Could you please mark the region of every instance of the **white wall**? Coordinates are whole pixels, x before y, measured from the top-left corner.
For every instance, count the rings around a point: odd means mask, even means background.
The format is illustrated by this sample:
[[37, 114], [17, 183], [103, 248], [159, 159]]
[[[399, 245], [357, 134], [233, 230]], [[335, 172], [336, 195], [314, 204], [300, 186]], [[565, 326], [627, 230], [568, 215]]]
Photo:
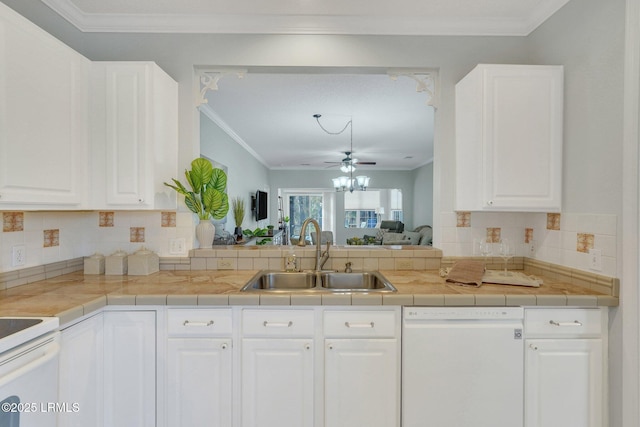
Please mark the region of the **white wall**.
[[413, 204], [413, 222], [414, 228], [420, 225], [433, 225], [433, 161], [412, 171], [413, 173], [413, 190], [412, 194]]
[[[257, 189], [266, 191], [271, 195], [267, 168], [250, 154], [226, 133], [204, 113], [201, 113], [200, 120], [201, 154], [227, 167], [228, 183], [227, 193], [230, 200], [235, 197], [242, 197], [245, 202], [245, 219], [242, 225], [244, 229], [255, 229], [258, 225], [251, 211], [251, 196], [255, 196]], [[230, 208], [225, 229], [229, 232], [234, 232], [235, 222]], [[272, 198], [271, 205], [273, 208], [275, 203]], [[267, 224], [261, 224], [262, 228]]]

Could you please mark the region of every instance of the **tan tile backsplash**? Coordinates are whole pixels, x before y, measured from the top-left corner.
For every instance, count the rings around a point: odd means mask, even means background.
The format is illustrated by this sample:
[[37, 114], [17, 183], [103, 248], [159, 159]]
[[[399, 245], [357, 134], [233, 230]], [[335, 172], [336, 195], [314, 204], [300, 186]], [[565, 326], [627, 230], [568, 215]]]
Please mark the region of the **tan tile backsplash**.
[[145, 242], [145, 228], [143, 227], [130, 227], [130, 242], [139, 243]]
[[53, 229], [49, 230], [44, 230], [43, 232], [44, 240], [43, 247], [52, 247], [59, 246], [59, 235], [60, 233], [58, 229]]
[[460, 212], [456, 212], [456, 216], [457, 222], [456, 226], [459, 227], [470, 227], [471, 225], [471, 212], [463, 211], [458, 211]]
[[3, 232], [14, 232], [23, 231], [24, 225], [24, 212], [3, 212]]
[[114, 227], [114, 217], [115, 213], [113, 212], [99, 212], [99, 227]]
[[164, 227], [176, 227], [176, 212], [161, 212], [161, 226]]
[[577, 233], [577, 243], [576, 250], [579, 252], [588, 253], [590, 249], [594, 249], [594, 245], [595, 235], [588, 233]]
[[488, 227], [486, 230], [486, 238], [488, 242], [495, 243], [499, 243], [501, 239], [501, 228], [497, 227]]
[[534, 229], [532, 228], [525, 228], [525, 243], [531, 243], [533, 240], [533, 233]]
[[561, 213], [547, 213], [547, 229], [550, 230], [560, 230]]

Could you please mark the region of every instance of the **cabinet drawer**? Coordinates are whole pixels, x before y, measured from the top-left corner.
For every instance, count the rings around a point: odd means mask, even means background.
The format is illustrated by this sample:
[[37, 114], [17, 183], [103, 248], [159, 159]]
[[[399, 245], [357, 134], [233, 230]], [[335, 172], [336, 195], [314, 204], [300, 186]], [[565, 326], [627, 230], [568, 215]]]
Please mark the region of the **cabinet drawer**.
[[396, 334], [396, 312], [392, 311], [328, 311], [324, 313], [324, 334], [328, 337], [394, 337]]
[[232, 313], [230, 309], [169, 309], [167, 317], [168, 327], [168, 336], [211, 336], [230, 335], [232, 332]]
[[527, 309], [525, 312], [525, 333], [527, 337], [581, 336], [597, 336], [602, 334], [602, 315], [600, 309]]
[[258, 309], [248, 309], [243, 311], [242, 316], [242, 326], [243, 336], [265, 337], [266, 336], [314, 336], [314, 311], [310, 310], [280, 310]]

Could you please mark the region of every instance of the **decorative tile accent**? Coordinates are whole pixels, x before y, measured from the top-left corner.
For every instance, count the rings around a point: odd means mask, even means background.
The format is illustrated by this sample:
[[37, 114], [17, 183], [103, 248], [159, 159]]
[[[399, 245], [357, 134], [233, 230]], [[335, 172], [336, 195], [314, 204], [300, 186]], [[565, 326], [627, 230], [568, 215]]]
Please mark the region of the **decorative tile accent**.
[[176, 227], [176, 213], [174, 212], [161, 212], [161, 227]]
[[462, 211], [460, 212], [456, 212], [457, 222], [457, 227], [470, 227], [471, 225], [471, 212]]
[[594, 235], [587, 233], [577, 233], [577, 245], [576, 250], [579, 252], [588, 253], [590, 249], [594, 249]]
[[53, 229], [49, 230], [45, 230], [43, 231], [44, 235], [44, 242], [43, 246], [46, 247], [52, 247], [59, 246], [59, 229]]
[[561, 214], [559, 213], [547, 213], [547, 229], [550, 230], [560, 230], [560, 224]]
[[531, 243], [533, 240], [533, 228], [525, 228], [525, 243]]
[[487, 241], [488, 241], [492, 243], [499, 243], [501, 239], [501, 228], [497, 227], [499, 228], [487, 228], [486, 231], [486, 235]]
[[130, 230], [130, 242], [141, 243], [141, 242], [145, 242], [145, 228], [143, 227], [131, 227]]
[[23, 231], [24, 227], [24, 212], [3, 212], [3, 232], [12, 232]]
[[99, 227], [114, 227], [114, 212], [99, 212]]

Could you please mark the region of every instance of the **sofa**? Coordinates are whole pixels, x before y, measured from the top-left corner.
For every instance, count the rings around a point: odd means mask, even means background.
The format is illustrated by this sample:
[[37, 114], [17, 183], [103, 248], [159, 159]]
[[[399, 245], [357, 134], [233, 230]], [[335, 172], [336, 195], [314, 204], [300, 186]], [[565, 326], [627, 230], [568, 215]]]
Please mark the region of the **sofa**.
[[[428, 225], [422, 225], [411, 231], [403, 231], [399, 232], [381, 228], [375, 236], [364, 236], [365, 241], [367, 240], [376, 242], [373, 244], [386, 245], [411, 245], [430, 246], [432, 243], [432, 227]], [[403, 229], [405, 227], [401, 222], [402, 226]]]

